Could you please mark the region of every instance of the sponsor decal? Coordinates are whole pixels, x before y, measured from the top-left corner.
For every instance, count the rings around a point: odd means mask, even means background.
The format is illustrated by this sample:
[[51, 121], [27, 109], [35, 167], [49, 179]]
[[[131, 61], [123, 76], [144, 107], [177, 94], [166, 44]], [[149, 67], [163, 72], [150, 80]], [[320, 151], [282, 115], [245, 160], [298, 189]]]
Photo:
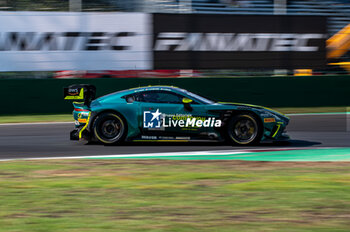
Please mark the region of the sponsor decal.
[[151, 136], [143, 135], [142, 134], [141, 139], [148, 140], [189, 140], [192, 138], [188, 137], [184, 137], [180, 136], [182, 137], [165, 136]]
[[204, 119], [201, 117], [187, 117], [185, 121], [185, 119], [177, 119], [173, 117], [171, 118], [167, 118], [167, 119], [163, 121], [163, 126], [166, 127], [220, 127], [221, 125], [221, 120], [216, 119], [213, 117], [211, 117]]
[[78, 121], [80, 123], [86, 123], [87, 121], [87, 119], [83, 119], [79, 118]]
[[82, 113], [78, 113], [77, 118], [78, 116], [78, 120], [76, 120], [76, 124], [80, 125], [78, 124], [82, 123], [87, 123], [87, 120], [89, 116], [89, 113], [87, 112], [80, 112]]
[[141, 138], [141, 139], [152, 140], [157, 140], [157, 136], [146, 136], [142, 135]]
[[65, 95], [64, 99], [67, 100], [79, 100], [84, 99], [84, 89], [82, 88], [80, 89], [76, 88], [74, 89], [64, 88], [64, 97]]
[[143, 117], [144, 115], [143, 126], [145, 128], [161, 128], [161, 121], [160, 117], [162, 113], [159, 112], [159, 109], [158, 109], [154, 112], [148, 111], [144, 111]]
[[264, 122], [267, 123], [269, 123], [276, 122], [275, 118], [264, 118]]
[[176, 137], [176, 139], [181, 140], [190, 140], [192, 138], [188, 137]]
[[82, 113], [78, 113], [77, 117], [79, 118], [86, 117], [86, 119], [89, 115], [89, 112], [80, 112]]
[[162, 140], [174, 140], [175, 138], [176, 137], [168, 136], [159, 136], [159, 139]]
[[144, 115], [143, 126], [145, 128], [163, 128], [178, 127], [182, 128], [187, 127], [195, 127], [199, 128], [204, 127], [221, 127], [222, 123], [221, 120], [217, 119], [213, 117], [196, 117], [189, 114], [186, 115], [178, 114], [171, 115], [167, 114], [162, 114], [158, 108], [155, 112], [149, 111], [144, 111]]
[[167, 88], [157, 87], [149, 87], [151, 88], [137, 89], [136, 88], [135, 92], [139, 92], [152, 91], [160, 91], [158, 90], [163, 91], [167, 91], [171, 92], [171, 89]]
[[90, 113], [91, 112], [81, 112], [80, 115], [81, 113], [81, 117], [88, 117]]
[[79, 90], [76, 88], [74, 89], [68, 89], [68, 95], [75, 96], [73, 95], [78, 95], [79, 94]]

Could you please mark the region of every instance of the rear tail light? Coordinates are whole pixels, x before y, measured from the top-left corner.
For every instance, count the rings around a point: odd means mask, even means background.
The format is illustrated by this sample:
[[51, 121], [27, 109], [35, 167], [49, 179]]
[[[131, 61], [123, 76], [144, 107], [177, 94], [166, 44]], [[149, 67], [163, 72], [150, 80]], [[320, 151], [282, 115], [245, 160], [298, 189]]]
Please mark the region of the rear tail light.
[[74, 111], [90, 111], [86, 109], [77, 108], [74, 108]]

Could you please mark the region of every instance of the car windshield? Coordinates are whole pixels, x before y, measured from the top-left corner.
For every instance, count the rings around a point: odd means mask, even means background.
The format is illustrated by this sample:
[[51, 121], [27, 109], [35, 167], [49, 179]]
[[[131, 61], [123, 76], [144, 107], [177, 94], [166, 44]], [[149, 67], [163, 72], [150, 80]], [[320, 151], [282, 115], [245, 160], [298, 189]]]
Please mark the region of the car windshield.
[[181, 89], [183, 93], [184, 93], [198, 101], [203, 103], [206, 104], [212, 104], [216, 102], [214, 101], [209, 99], [194, 93], [188, 91], [183, 89]]

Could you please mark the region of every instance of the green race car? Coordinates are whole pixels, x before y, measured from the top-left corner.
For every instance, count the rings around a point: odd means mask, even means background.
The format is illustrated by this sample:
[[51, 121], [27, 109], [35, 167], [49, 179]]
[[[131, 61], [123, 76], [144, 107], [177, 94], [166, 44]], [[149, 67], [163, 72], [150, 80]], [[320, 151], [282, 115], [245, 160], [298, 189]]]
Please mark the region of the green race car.
[[75, 128], [70, 134], [71, 140], [85, 139], [89, 141], [99, 141], [105, 144], [117, 144], [124, 141], [166, 141], [173, 142], [202, 141], [227, 141], [239, 145], [250, 145], [259, 143], [263, 141], [270, 141], [285, 140], [289, 138], [285, 133], [285, 129], [290, 119], [282, 114], [264, 107], [247, 104], [216, 102], [183, 89], [170, 86], [155, 86], [141, 87], [115, 92], [95, 99], [96, 88], [91, 85], [73, 85], [64, 89], [64, 97], [68, 100], [78, 100], [83, 102], [73, 102], [74, 108], [73, 115], [76, 123]]

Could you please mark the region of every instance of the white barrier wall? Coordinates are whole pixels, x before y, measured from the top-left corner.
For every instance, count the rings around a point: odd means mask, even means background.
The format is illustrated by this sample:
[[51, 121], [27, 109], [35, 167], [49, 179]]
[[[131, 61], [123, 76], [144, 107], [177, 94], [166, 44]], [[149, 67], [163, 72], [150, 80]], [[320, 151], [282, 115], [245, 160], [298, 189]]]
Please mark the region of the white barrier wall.
[[152, 15], [141, 13], [84, 13], [62, 12], [0, 12], [0, 71], [47, 71], [70, 70], [118, 70], [141, 69], [152, 69], [152, 51], [150, 47], [152, 35], [151, 26]]

